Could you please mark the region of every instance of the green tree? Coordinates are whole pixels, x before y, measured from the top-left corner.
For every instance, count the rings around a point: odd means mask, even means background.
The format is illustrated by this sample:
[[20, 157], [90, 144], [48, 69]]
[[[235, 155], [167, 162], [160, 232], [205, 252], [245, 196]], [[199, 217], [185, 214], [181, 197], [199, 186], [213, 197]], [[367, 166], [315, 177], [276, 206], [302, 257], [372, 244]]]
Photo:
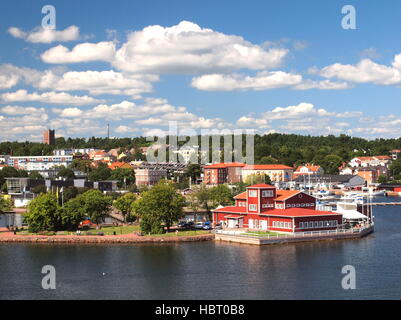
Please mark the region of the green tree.
[[109, 180], [111, 175], [111, 170], [104, 164], [99, 164], [99, 166], [91, 171], [88, 176], [89, 180], [94, 181], [100, 181]]
[[210, 197], [212, 201], [213, 207], [216, 207], [220, 205], [225, 206], [233, 203], [233, 197], [230, 188], [226, 185], [221, 184], [211, 188], [209, 192], [210, 192]]
[[184, 173], [185, 176], [189, 178], [191, 178], [192, 183], [194, 183], [200, 178], [202, 171], [202, 169], [200, 165], [198, 164], [189, 164], [186, 169]]
[[13, 202], [12, 199], [8, 199], [0, 196], [0, 213], [11, 210], [13, 206]]
[[133, 208], [133, 204], [136, 200], [137, 199], [137, 195], [133, 193], [127, 193], [122, 196], [113, 202], [114, 207], [120, 211], [124, 218], [124, 221], [127, 222], [127, 220], [133, 221], [134, 219], [135, 218], [131, 215]]
[[65, 168], [60, 168], [62, 169], [58, 172], [57, 177], [59, 177], [67, 179], [75, 179], [75, 175], [72, 169], [71, 168], [67, 168], [63, 167]]
[[400, 159], [394, 160], [391, 164], [389, 168], [390, 170], [390, 174], [394, 177], [395, 177], [401, 174], [401, 157]]
[[29, 203], [28, 208], [28, 212], [25, 216], [25, 220], [28, 224], [28, 227], [31, 232], [48, 231], [56, 231], [60, 229], [61, 223], [61, 209], [54, 195], [49, 193], [42, 193], [35, 198]]
[[61, 218], [61, 222], [64, 229], [69, 230], [75, 230], [79, 227], [80, 222], [84, 220], [85, 216], [84, 202], [81, 196], [74, 198], [67, 201], [62, 209]]
[[118, 180], [117, 184], [119, 188], [126, 187], [124, 186], [129, 186], [135, 183], [135, 177], [134, 172], [132, 169], [126, 168], [117, 168], [114, 170], [112, 170], [109, 179], [112, 180]]
[[271, 184], [271, 180], [269, 175], [263, 174], [252, 174], [247, 176], [244, 182], [247, 186], [255, 184]]
[[210, 221], [211, 220], [212, 220], [211, 206], [213, 206], [213, 201], [211, 192], [211, 188], [207, 188], [206, 186], [202, 184], [199, 188], [193, 190], [196, 190], [193, 195], [193, 197], [196, 197], [200, 206], [204, 209], [205, 209], [208, 215]]
[[156, 229], [159, 232], [163, 222], [168, 231], [174, 222], [178, 221], [183, 215], [183, 208], [185, 204], [185, 199], [176, 189], [171, 182], [165, 181], [161, 181], [150, 189], [149, 191], [144, 192], [138, 200], [134, 202], [133, 207], [135, 214], [141, 218], [141, 225], [142, 231], [146, 232], [155, 233]]
[[378, 183], [383, 184], [387, 183], [387, 177], [384, 175], [380, 175], [378, 178]]
[[33, 171], [29, 173], [28, 178], [33, 179], [39, 180], [43, 180], [44, 179], [43, 176], [36, 171]]
[[86, 215], [90, 217], [91, 221], [95, 223], [99, 226], [104, 219], [107, 215], [110, 209], [112, 202], [112, 198], [103, 194], [100, 190], [89, 190], [82, 194], [80, 197], [82, 200], [83, 209]]
[[337, 155], [332, 154], [326, 156], [321, 160], [319, 164], [323, 167], [325, 173], [328, 174], [338, 174], [339, 170], [338, 168], [340, 167], [343, 161], [342, 158]]
[[30, 190], [35, 194], [47, 193], [47, 187], [44, 185], [38, 185], [34, 187]]

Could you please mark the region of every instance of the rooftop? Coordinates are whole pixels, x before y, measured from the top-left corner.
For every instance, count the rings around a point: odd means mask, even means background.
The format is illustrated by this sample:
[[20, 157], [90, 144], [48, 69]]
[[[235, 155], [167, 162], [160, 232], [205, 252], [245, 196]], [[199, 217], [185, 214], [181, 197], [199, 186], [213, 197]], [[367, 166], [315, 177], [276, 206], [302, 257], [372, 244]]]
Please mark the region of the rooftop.
[[280, 164], [269, 164], [267, 165], [262, 164], [258, 165], [247, 165], [242, 169], [245, 170], [293, 170], [293, 168], [292, 167]]

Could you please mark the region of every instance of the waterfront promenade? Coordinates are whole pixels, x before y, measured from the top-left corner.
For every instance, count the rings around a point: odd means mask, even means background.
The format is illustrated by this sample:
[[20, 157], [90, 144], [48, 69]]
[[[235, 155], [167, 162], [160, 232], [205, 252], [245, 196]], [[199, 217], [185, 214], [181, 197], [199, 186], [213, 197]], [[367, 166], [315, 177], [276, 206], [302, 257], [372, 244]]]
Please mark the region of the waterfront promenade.
[[210, 233], [197, 235], [185, 236], [165, 236], [161, 235], [153, 236], [140, 236], [132, 233], [119, 235], [107, 235], [101, 236], [93, 235], [53, 235], [49, 236], [43, 235], [16, 235], [12, 232], [8, 232], [4, 227], [4, 230], [0, 230], [0, 243], [60, 243], [83, 244], [106, 243], [113, 243], [117, 244], [130, 243], [163, 243], [186, 242], [206, 241], [214, 239], [214, 234]]

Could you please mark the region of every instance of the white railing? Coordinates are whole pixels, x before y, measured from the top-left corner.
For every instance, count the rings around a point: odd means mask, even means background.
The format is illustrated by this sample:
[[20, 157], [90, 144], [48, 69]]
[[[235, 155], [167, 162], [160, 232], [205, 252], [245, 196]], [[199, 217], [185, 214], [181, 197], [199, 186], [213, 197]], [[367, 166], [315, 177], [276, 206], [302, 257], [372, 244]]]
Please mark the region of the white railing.
[[374, 226], [373, 222], [372, 224], [366, 225], [359, 228], [329, 230], [315, 231], [297, 232], [290, 234], [263, 235], [257, 234], [253, 234], [255, 235], [249, 234], [253, 231], [246, 232], [248, 231], [223, 230], [215, 230], [214, 233], [218, 234], [237, 236], [246, 238], [261, 239], [266, 239], [270, 240], [277, 239], [281, 239], [298, 238], [316, 236], [325, 236], [341, 234], [357, 234], [361, 233], [365, 230], [370, 228]]

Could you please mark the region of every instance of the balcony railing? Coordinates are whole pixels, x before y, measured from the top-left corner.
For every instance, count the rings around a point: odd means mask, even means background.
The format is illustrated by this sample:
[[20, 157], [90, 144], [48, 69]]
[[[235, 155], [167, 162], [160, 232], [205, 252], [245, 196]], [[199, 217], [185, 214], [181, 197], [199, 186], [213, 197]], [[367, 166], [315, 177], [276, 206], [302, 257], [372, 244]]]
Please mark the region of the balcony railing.
[[290, 234], [284, 234], [268, 235], [254, 234], [256, 235], [248, 234], [253, 231], [246, 232], [248, 231], [224, 230], [215, 230], [214, 232], [217, 234], [229, 235], [247, 238], [272, 240], [275, 239], [286, 239], [297, 238], [321, 236], [323, 237], [327, 236], [345, 234], [360, 234], [368, 229], [373, 228], [374, 223], [370, 223], [372, 224], [367, 224], [358, 228], [344, 229], [327, 230], [315, 231], [295, 232]]

